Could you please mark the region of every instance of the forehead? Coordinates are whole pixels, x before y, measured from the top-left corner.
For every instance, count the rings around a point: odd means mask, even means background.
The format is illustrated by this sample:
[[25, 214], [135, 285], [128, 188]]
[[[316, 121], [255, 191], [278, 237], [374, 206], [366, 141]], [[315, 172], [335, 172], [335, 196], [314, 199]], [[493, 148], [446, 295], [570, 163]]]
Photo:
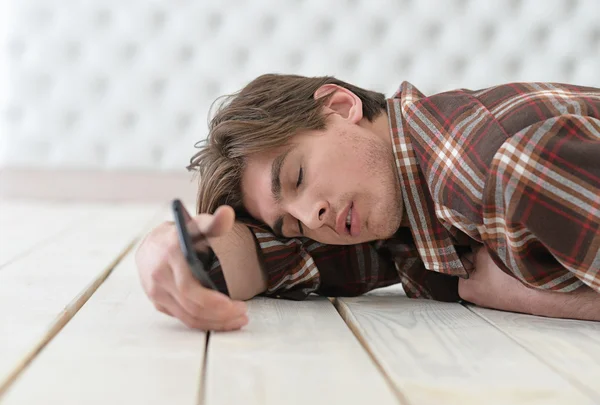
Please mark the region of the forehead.
[[278, 149], [259, 154], [253, 155], [247, 158], [242, 175], [241, 184], [243, 203], [247, 211], [255, 218], [271, 225], [277, 215], [277, 211], [278, 207], [273, 197], [271, 190], [271, 168], [274, 159], [289, 148], [278, 148]]

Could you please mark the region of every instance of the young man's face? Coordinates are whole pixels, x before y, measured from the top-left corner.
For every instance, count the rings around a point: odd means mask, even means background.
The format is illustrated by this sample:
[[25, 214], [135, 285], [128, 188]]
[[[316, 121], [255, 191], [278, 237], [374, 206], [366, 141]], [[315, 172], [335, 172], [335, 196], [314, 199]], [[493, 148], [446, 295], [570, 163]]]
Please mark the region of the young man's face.
[[270, 226], [278, 236], [291, 237], [303, 236], [327, 244], [352, 244], [388, 238], [399, 228], [403, 208], [397, 172], [394, 161], [386, 114], [381, 114], [371, 123], [362, 118], [362, 105], [343, 105], [357, 101], [350, 98], [354, 95], [350, 92], [331, 102], [327, 109], [336, 113], [327, 118], [327, 128], [323, 131], [311, 131], [294, 136], [291, 146], [251, 157], [242, 176], [242, 189], [245, 207], [252, 216]]

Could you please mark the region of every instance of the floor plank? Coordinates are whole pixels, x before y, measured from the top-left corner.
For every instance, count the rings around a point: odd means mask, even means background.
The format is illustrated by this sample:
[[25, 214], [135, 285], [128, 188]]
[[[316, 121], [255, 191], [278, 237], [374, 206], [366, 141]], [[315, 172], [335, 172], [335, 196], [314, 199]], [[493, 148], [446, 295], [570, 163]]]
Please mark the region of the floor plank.
[[596, 322], [546, 318], [529, 315], [498, 311], [475, 307], [468, 307], [474, 312], [490, 322], [545, 363], [568, 379], [600, 404], [600, 322]]
[[127, 250], [159, 210], [158, 205], [125, 205], [121, 206], [90, 206], [87, 219], [44, 244], [0, 269], [0, 324], [3, 330], [0, 336], [0, 391], [1, 393], [37, 353], [68, 321], [109, 273], [121, 254]]
[[0, 271], [3, 266], [34, 248], [39, 247], [70, 227], [74, 226], [89, 215], [90, 205], [73, 203], [69, 204], [52, 202], [41, 203], [33, 200], [9, 200], [0, 202]]
[[114, 269], [110, 276], [58, 336], [53, 339], [8, 392], [3, 405], [20, 404], [54, 403], [63, 405], [76, 404], [197, 404], [198, 394], [205, 349], [206, 335], [202, 332], [188, 329], [177, 321], [156, 311], [143, 292], [139, 282], [135, 266], [134, 250]]
[[597, 403], [571, 383], [483, 319], [459, 304], [411, 299], [390, 290], [353, 298], [337, 299], [338, 308], [393, 381], [394, 385], [412, 405], [431, 404], [555, 404], [588, 404]]
[[342, 404], [346, 405], [371, 403], [383, 405], [400, 403], [385, 380], [329, 301], [321, 297], [309, 297], [306, 301], [298, 302], [261, 298], [256, 298], [249, 302], [250, 324], [240, 331], [231, 333], [210, 333], [206, 375], [205, 405], [244, 404]]

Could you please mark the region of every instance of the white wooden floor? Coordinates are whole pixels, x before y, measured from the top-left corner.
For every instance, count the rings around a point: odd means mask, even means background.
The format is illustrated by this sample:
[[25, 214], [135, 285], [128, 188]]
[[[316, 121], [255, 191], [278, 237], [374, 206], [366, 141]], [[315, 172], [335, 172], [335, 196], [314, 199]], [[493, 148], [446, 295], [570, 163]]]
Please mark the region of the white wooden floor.
[[8, 404], [291, 404], [555, 404], [600, 404], [600, 323], [548, 319], [423, 300], [410, 300], [397, 288], [389, 288], [355, 298], [330, 300], [318, 296], [301, 302], [257, 298], [249, 302], [250, 324], [239, 332], [209, 334], [189, 329], [154, 310], [139, 285], [133, 257], [137, 241], [151, 227], [169, 216], [167, 205], [34, 203], [29, 201], [0, 201], [0, 404]]

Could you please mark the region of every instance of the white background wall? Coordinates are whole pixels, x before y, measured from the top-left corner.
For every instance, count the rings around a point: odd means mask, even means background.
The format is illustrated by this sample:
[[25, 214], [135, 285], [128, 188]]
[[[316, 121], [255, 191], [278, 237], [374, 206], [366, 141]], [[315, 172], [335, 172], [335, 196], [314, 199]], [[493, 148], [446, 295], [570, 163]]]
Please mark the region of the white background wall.
[[0, 0], [1, 29], [7, 31], [1, 43], [0, 70], [5, 82], [0, 89], [0, 167], [164, 171], [184, 171], [195, 142], [205, 137], [208, 108], [217, 95], [233, 92], [258, 75], [269, 72], [297, 73], [307, 75], [331, 74], [361, 86], [392, 94], [402, 80], [408, 80], [427, 93], [462, 87], [479, 88], [510, 81], [559, 81], [600, 87], [600, 0], [361, 0], [167, 0]]

